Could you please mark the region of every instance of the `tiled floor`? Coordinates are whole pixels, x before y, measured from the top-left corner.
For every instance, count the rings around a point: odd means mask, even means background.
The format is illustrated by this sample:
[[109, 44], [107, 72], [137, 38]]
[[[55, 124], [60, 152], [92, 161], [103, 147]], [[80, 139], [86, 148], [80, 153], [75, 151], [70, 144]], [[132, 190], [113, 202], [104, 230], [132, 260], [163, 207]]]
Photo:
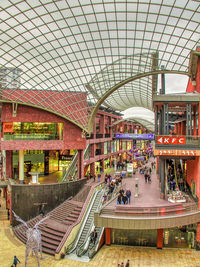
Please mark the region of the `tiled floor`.
[[[167, 249], [157, 250], [156, 248], [121, 246], [111, 245], [113, 246], [103, 246], [93, 259], [88, 263], [67, 259], [59, 260], [59, 261], [48, 255], [43, 255], [46, 257], [40, 261], [40, 267], [89, 267], [117, 267], [118, 263], [125, 262], [129, 259], [130, 261], [130, 267], [144, 267], [148, 266], [157, 267], [200, 267], [200, 251], [185, 249]], [[20, 259], [21, 263], [19, 266], [24, 266], [25, 258], [25, 245], [20, 242], [12, 233], [12, 229], [9, 225], [8, 221], [0, 221], [0, 267], [10, 267], [15, 254]], [[132, 198], [132, 205], [142, 206], [155, 204], [156, 197], [158, 199], [157, 206], [167, 202], [159, 198], [158, 181], [155, 172], [152, 176], [152, 184], [145, 184], [143, 176], [137, 173], [133, 178], [128, 178], [128, 182], [124, 181], [124, 187], [131, 187], [133, 196], [134, 194], [135, 178], [139, 176], [139, 192], [140, 194], [138, 198]], [[36, 258], [29, 256], [27, 267], [37, 267]], [[2, 205], [1, 210], [5, 207], [2, 199], [0, 199]]]
[[[85, 267], [117, 267], [117, 263], [125, 262], [128, 258], [130, 261], [130, 267], [147, 267], [145, 266], [160, 267], [200, 267], [200, 251], [181, 249], [168, 249], [158, 250], [155, 248], [129, 247], [125, 246], [103, 246], [93, 259], [88, 263], [65, 259], [57, 261], [52, 257], [48, 255], [44, 255], [46, 258], [40, 261], [40, 266], [43, 267]], [[21, 243], [12, 235], [12, 231], [7, 222], [0, 222], [0, 267], [10, 267], [12, 263], [13, 257], [15, 254], [21, 262], [19, 266], [24, 266], [25, 258], [25, 246]], [[27, 267], [37, 267], [36, 259], [29, 255]]]

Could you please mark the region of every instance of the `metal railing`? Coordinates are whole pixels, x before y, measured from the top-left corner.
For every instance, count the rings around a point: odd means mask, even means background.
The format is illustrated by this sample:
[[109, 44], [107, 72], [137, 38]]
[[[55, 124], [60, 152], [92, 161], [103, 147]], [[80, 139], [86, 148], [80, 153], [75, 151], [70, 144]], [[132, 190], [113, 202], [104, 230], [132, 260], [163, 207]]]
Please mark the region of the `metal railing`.
[[[87, 234], [85, 241], [77, 250], [77, 256], [81, 257], [83, 255], [86, 253], [89, 247], [90, 243], [90, 234], [93, 230], [94, 232], [95, 227], [94, 223], [94, 219], [93, 219]], [[91, 253], [91, 258], [93, 254], [93, 256], [94, 256], [98, 248], [97, 246], [98, 242], [97, 243], [92, 249], [94, 249], [93, 253]], [[103, 203], [103, 200], [101, 197], [102, 200], [100, 200], [98, 206], [97, 205], [97, 209], [98, 211], [101, 207]], [[105, 194], [106, 188], [104, 188], [102, 192], [100, 193], [101, 195], [99, 196], [103, 196], [104, 192]], [[100, 238], [99, 236], [98, 240], [99, 242], [99, 238]]]
[[176, 203], [178, 204], [172, 206], [152, 207], [130, 207], [126, 205], [117, 205], [115, 209], [115, 207], [111, 207], [107, 208], [104, 206], [101, 210], [101, 215], [108, 214], [116, 216], [124, 216], [134, 218], [147, 218], [169, 217], [189, 214], [200, 211], [199, 210], [198, 205], [197, 203], [186, 203], [185, 205], [182, 203]]
[[[74, 157], [68, 169], [64, 175], [63, 180], [62, 178], [62, 182], [64, 182], [69, 181], [69, 177], [71, 177], [71, 180], [76, 180], [77, 178], [77, 166], [78, 152], [77, 152]], [[87, 159], [88, 156], [90, 152], [90, 145], [88, 144], [84, 152], [84, 160]]]

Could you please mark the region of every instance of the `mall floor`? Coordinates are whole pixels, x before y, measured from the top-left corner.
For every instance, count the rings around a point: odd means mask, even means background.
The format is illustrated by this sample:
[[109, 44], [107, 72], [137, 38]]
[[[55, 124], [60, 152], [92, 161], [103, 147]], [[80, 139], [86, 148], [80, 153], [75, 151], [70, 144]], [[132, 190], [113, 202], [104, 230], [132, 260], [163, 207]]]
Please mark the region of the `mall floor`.
[[[91, 261], [87, 263], [66, 259], [56, 260], [52, 257], [48, 255], [44, 255], [44, 259], [40, 261], [40, 266], [43, 267], [83, 267], [117, 267], [118, 263], [125, 262], [129, 259], [130, 261], [130, 267], [134, 267], [138, 266], [143, 267], [147, 266], [158, 267], [156, 266], [163, 267], [165, 266], [172, 267], [178, 266], [183, 267], [200, 267], [200, 251], [185, 249], [166, 249], [158, 250], [155, 248], [120, 246], [113, 245], [111, 246], [103, 246], [101, 249]], [[24, 266], [25, 260], [25, 245], [16, 239], [13, 235], [12, 230], [7, 221], [0, 221], [0, 267], [10, 267], [12, 263], [15, 254], [21, 262], [20, 266]], [[37, 267], [36, 258], [29, 255], [27, 267]]]
[[[40, 261], [40, 266], [43, 267], [104, 267], [117, 267], [118, 263], [125, 262], [129, 259], [130, 261], [130, 267], [143, 267], [148, 266], [157, 267], [165, 267], [163, 266], [174, 267], [178, 266], [183, 267], [200, 267], [200, 252], [192, 249], [166, 249], [159, 250], [155, 248], [142, 247], [120, 246], [115, 245], [107, 246], [105, 244], [90, 262], [83, 262], [67, 259], [55, 260], [55, 258], [48, 255], [44, 255], [44, 259]], [[13, 234], [12, 229], [6, 216], [7, 212], [5, 208], [5, 202], [1, 196], [0, 203], [1, 203], [0, 214], [0, 267], [10, 267], [12, 263], [15, 254], [21, 262], [20, 266], [24, 266], [25, 260], [25, 245], [18, 240]], [[27, 267], [37, 267], [36, 257], [29, 256]]]

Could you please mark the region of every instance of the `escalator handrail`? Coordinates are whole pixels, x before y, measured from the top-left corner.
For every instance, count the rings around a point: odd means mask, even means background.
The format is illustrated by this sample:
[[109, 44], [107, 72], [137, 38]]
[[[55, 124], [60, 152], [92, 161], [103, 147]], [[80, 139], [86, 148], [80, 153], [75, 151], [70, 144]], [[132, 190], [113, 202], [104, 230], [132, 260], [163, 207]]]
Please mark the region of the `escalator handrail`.
[[94, 257], [93, 256], [97, 253], [100, 241], [101, 241], [102, 236], [104, 232], [104, 227], [102, 227], [98, 238], [97, 241], [97, 242], [93, 248], [92, 246], [92, 249], [88, 252], [88, 256], [90, 259]]
[[79, 240], [82, 232], [84, 228], [87, 221], [87, 218], [92, 208], [94, 200], [95, 200], [96, 196], [97, 195], [99, 191], [99, 186], [101, 189], [101, 185], [100, 185], [96, 187], [94, 192], [89, 203], [83, 219], [77, 234], [74, 240], [67, 246], [66, 250], [66, 254], [70, 254], [71, 253], [75, 250]]
[[[93, 218], [93, 222], [92, 222], [90, 227], [88, 231], [88, 233], [86, 237], [84, 242], [78, 247], [76, 253], [78, 257], [79, 255], [79, 257], [83, 255], [88, 249], [90, 244], [90, 233], [95, 229], [94, 220]], [[102, 205], [103, 201], [102, 199], [100, 202], [99, 200], [99, 203], [97, 207], [97, 210], [99, 210]], [[105, 192], [105, 188], [106, 189], [105, 187], [102, 191], [103, 192], [98, 192], [100, 193], [100, 197], [102, 197]], [[87, 245], [85, 248], [86, 243]], [[89, 243], [88, 241], [89, 238]]]

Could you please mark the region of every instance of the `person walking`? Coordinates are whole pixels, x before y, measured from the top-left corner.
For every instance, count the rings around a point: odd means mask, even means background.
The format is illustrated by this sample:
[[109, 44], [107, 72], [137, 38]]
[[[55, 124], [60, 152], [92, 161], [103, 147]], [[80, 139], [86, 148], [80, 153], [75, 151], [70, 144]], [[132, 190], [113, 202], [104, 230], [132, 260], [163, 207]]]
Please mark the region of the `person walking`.
[[15, 256], [14, 255], [13, 265], [16, 267], [18, 263], [20, 263], [19, 259]]
[[130, 204], [131, 196], [131, 192], [129, 188], [126, 192], [127, 200], [128, 204]]
[[129, 262], [130, 263], [128, 259], [127, 262], [125, 266], [125, 267], [129, 267], [130, 266]]

